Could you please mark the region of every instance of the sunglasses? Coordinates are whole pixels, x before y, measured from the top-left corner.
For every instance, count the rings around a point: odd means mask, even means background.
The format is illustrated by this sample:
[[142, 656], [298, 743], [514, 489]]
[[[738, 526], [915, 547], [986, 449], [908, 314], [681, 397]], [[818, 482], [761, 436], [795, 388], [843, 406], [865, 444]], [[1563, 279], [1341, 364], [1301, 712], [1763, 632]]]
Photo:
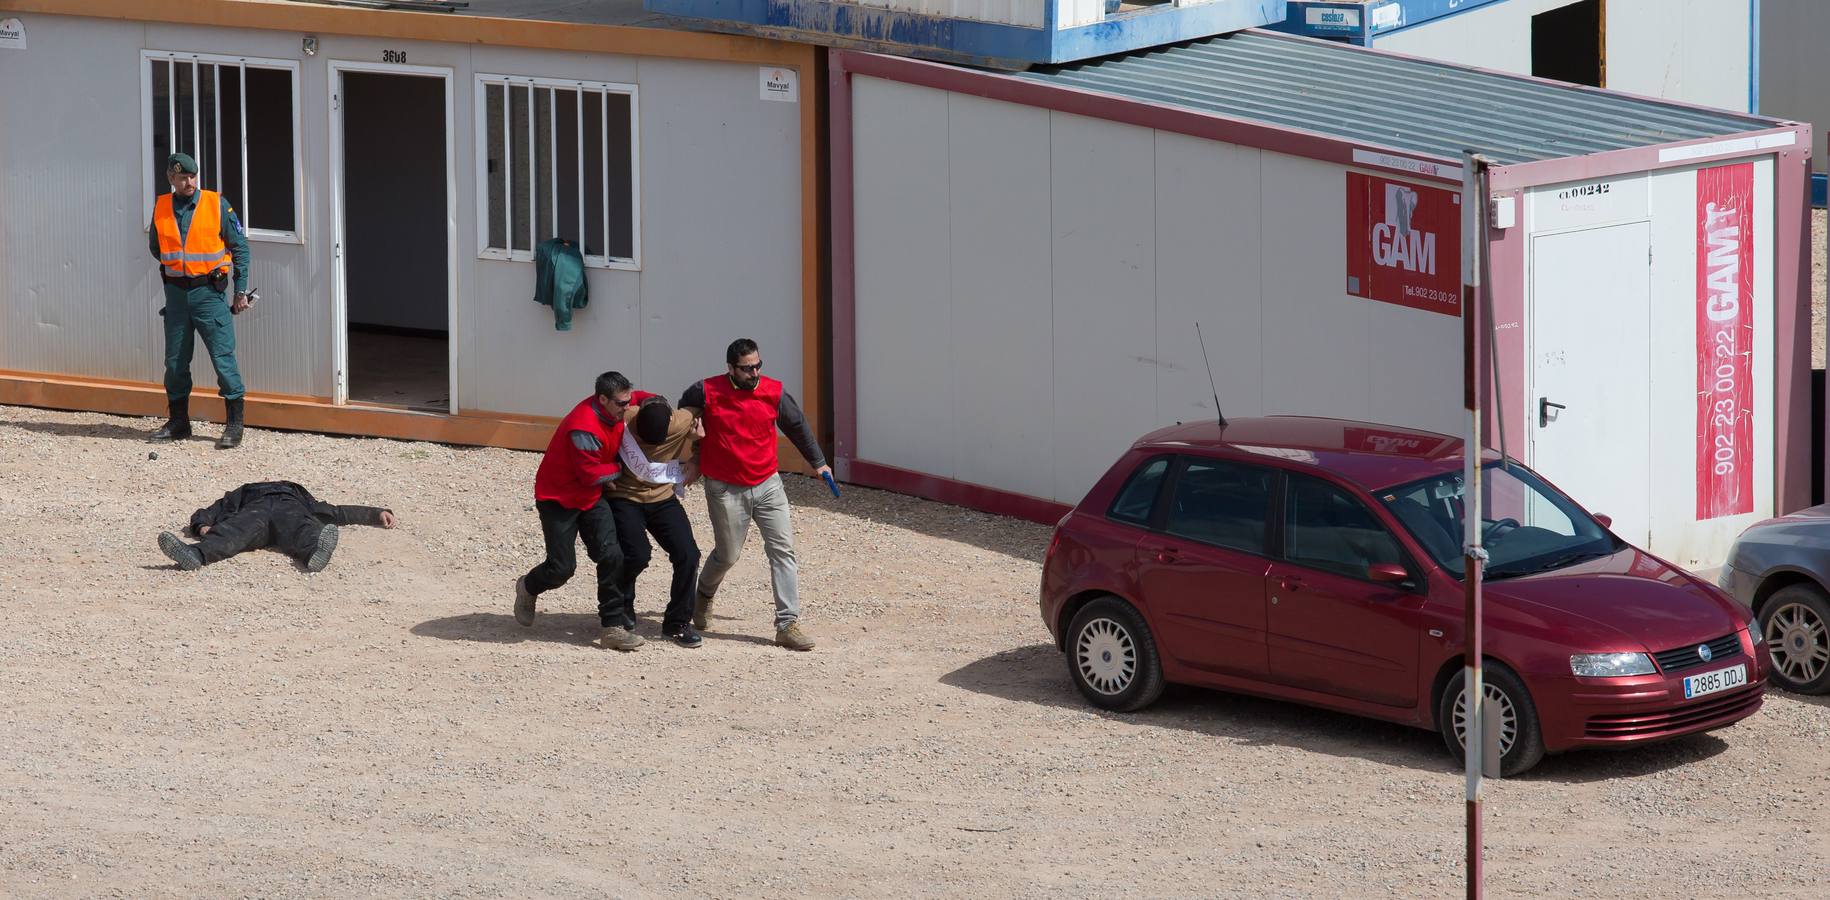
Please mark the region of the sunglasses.
[[612, 405], [618, 408], [625, 408], [632, 403], [633, 398], [619, 400], [613, 397], [609, 399]]
[[754, 375], [762, 368], [761, 362], [751, 365], [733, 365], [732, 368], [745, 374]]

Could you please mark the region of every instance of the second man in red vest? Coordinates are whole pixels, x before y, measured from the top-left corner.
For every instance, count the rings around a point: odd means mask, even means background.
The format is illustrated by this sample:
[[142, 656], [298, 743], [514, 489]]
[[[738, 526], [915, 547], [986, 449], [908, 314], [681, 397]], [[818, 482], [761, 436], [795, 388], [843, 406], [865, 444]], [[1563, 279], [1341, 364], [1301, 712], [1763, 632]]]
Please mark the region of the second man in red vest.
[[769, 563], [775, 604], [776, 644], [795, 650], [813, 650], [814, 642], [800, 629], [797, 563], [794, 550], [788, 497], [778, 472], [775, 431], [779, 427], [819, 475], [831, 472], [799, 405], [778, 380], [763, 375], [757, 342], [743, 337], [727, 347], [727, 372], [696, 382], [682, 395], [679, 408], [698, 410], [704, 426], [699, 462], [715, 544], [699, 577], [694, 616], [695, 628], [706, 630], [715, 593], [742, 551], [752, 520], [758, 527]]

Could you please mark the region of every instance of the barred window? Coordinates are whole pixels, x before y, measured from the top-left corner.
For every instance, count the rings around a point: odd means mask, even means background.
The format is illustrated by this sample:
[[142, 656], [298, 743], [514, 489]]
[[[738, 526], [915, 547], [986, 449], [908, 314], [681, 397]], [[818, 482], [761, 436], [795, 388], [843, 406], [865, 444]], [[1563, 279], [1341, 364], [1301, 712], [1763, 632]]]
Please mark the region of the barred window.
[[144, 126], [149, 183], [144, 220], [150, 220], [153, 198], [169, 191], [165, 162], [171, 152], [186, 152], [198, 162], [200, 187], [218, 192], [228, 199], [252, 239], [299, 241], [301, 187], [296, 62], [158, 51], [143, 51]]
[[637, 113], [636, 87], [627, 85], [479, 74], [477, 78], [478, 195], [483, 201], [478, 220], [479, 257], [532, 261], [536, 244], [555, 237], [578, 243], [588, 266], [639, 268]]

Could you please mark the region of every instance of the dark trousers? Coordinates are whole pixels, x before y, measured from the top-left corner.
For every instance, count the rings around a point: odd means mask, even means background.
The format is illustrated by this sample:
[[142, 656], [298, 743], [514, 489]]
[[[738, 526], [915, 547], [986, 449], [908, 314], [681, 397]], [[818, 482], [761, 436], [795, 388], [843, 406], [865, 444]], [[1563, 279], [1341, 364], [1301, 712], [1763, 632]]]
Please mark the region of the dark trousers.
[[663, 630], [684, 625], [691, 619], [700, 553], [686, 513], [679, 500], [671, 496], [661, 502], [643, 503], [615, 498], [610, 504], [624, 558], [624, 569], [619, 592], [628, 606], [620, 611], [625, 622], [633, 621], [634, 587], [636, 579], [652, 560], [652, 549], [648, 539], [650, 534], [667, 554], [673, 569], [669, 600], [663, 614]]
[[565, 584], [576, 571], [575, 541], [582, 537], [588, 558], [596, 565], [599, 621], [603, 627], [623, 624], [623, 600], [617, 584], [625, 558], [617, 540], [617, 529], [607, 501], [600, 497], [592, 507], [586, 510], [571, 509], [555, 501], [539, 500], [536, 505], [545, 541], [547, 559], [527, 573], [525, 583], [529, 591], [536, 596]]
[[273, 547], [302, 562], [315, 552], [319, 532], [325, 526], [303, 503], [285, 498], [262, 498], [262, 500], [245, 506], [219, 521], [199, 540], [198, 547], [206, 564], [218, 562], [243, 552], [268, 547]]

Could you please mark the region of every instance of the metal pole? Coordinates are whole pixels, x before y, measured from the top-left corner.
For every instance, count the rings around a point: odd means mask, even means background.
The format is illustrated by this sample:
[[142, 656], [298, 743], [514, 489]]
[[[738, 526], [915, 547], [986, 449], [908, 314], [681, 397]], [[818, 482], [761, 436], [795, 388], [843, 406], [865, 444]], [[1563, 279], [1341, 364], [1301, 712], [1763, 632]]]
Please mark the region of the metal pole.
[[1482, 761], [1485, 748], [1484, 689], [1482, 666], [1482, 567], [1486, 558], [1481, 535], [1481, 457], [1484, 444], [1480, 408], [1480, 375], [1485, 372], [1486, 326], [1481, 302], [1481, 249], [1485, 238], [1484, 193], [1486, 160], [1471, 151], [1464, 151], [1462, 202], [1462, 298], [1464, 405], [1468, 414], [1468, 431], [1464, 449], [1464, 600], [1464, 705], [1466, 717], [1463, 745], [1465, 766], [1466, 896], [1471, 900], [1483, 897], [1483, 859], [1481, 811]]

